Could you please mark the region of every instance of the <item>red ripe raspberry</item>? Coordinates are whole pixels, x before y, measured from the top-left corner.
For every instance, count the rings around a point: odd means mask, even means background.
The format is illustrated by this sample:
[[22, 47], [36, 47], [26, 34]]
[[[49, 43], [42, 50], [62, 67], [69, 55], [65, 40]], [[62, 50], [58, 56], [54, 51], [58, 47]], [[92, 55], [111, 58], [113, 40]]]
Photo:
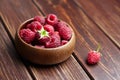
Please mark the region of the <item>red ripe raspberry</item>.
[[63, 27], [67, 25], [64, 21], [61, 21], [57, 22], [57, 23], [54, 27], [57, 32], [61, 26], [62, 27]]
[[41, 36], [39, 32], [36, 32], [35, 35], [35, 37], [32, 43], [31, 43], [33, 46], [38, 45], [40, 45], [39, 40]]
[[49, 14], [46, 18], [47, 23], [51, 25], [53, 25], [57, 23], [58, 19], [56, 15], [54, 14]]
[[32, 31], [37, 32], [38, 29], [39, 31], [42, 27], [41, 23], [37, 21], [33, 21], [33, 22], [27, 25], [27, 28], [31, 29]]
[[46, 24], [45, 26], [44, 24], [44, 29], [49, 32], [49, 35], [52, 35], [54, 33], [54, 29], [53, 26]]
[[64, 40], [69, 40], [71, 38], [72, 34], [72, 32], [70, 28], [66, 25], [67, 26], [61, 26], [58, 31], [60, 35], [60, 37]]
[[39, 32], [36, 32], [35, 37], [36, 40], [38, 40], [41, 36]]
[[21, 29], [19, 33], [20, 37], [27, 43], [31, 43], [34, 39], [35, 37], [35, 33], [29, 29]]
[[90, 51], [88, 54], [87, 60], [88, 64], [95, 64], [99, 62], [100, 60], [100, 53], [96, 51]]
[[88, 64], [95, 64], [99, 62], [100, 61], [101, 53], [100, 55], [99, 51], [101, 47], [99, 44], [98, 47], [96, 51], [90, 51], [88, 54], [87, 60]]
[[49, 41], [50, 41], [50, 37], [44, 36], [46, 37], [41, 38], [38, 40], [40, 44], [44, 44]]
[[35, 16], [34, 19], [34, 21], [39, 21], [43, 26], [45, 23], [45, 18], [41, 16]]
[[50, 41], [48, 41], [45, 45], [46, 48], [54, 48], [60, 46], [61, 38], [60, 40], [59, 32], [54, 32], [54, 34], [50, 36], [50, 38], [51, 36]]

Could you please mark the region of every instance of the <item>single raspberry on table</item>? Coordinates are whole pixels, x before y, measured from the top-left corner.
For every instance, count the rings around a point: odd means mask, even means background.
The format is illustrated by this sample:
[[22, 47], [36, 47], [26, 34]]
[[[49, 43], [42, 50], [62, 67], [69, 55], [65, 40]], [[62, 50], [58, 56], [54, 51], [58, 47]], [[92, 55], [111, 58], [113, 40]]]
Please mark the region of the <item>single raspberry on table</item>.
[[88, 64], [95, 64], [99, 62], [100, 60], [101, 55], [99, 51], [100, 47], [99, 48], [98, 46], [97, 51], [93, 51], [95, 50], [89, 52], [88, 55], [87, 60]]
[[59, 35], [59, 32], [55, 31], [57, 32], [54, 32], [54, 34], [50, 36], [50, 41], [48, 41], [45, 45], [46, 48], [54, 48], [60, 46], [61, 42], [61, 39]]
[[32, 31], [37, 32], [37, 30], [39, 30], [43, 27], [40, 22], [36, 21], [35, 21], [31, 22], [31, 23], [27, 25], [27, 28], [31, 29]]
[[35, 33], [29, 29], [21, 29], [19, 33], [20, 37], [27, 43], [31, 43], [34, 39], [35, 37]]
[[51, 25], [55, 25], [57, 23], [58, 19], [56, 15], [54, 14], [48, 14], [48, 16], [46, 18], [46, 22]]
[[35, 16], [34, 19], [34, 21], [39, 21], [43, 26], [45, 23], [45, 17], [41, 16]]
[[53, 26], [46, 24], [45, 26], [44, 24], [44, 29], [49, 32], [49, 35], [52, 35], [54, 33], [54, 29]]

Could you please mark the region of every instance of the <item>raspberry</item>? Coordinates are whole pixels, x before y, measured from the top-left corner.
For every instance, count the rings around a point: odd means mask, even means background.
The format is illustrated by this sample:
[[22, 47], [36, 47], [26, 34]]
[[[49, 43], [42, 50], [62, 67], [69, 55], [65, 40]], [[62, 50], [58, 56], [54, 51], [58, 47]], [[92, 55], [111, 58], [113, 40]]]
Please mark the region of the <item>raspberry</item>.
[[63, 27], [67, 25], [64, 21], [58, 21], [56, 25], [54, 27], [57, 32], [61, 26], [62, 27]]
[[49, 35], [52, 35], [54, 33], [54, 29], [53, 26], [46, 24], [48, 25], [44, 25], [44, 29], [49, 32]]
[[35, 37], [36, 40], [38, 40], [41, 36], [39, 32], [36, 32]]
[[21, 29], [19, 33], [20, 37], [27, 43], [31, 43], [34, 39], [35, 37], [35, 33], [29, 29]]
[[99, 62], [100, 60], [101, 54], [99, 52], [100, 48], [101, 48], [99, 44], [98, 47], [96, 51], [90, 51], [88, 54], [87, 60], [88, 64], [95, 64]]
[[95, 64], [99, 62], [100, 60], [100, 53], [99, 53], [95, 51], [91, 51], [88, 53], [88, 57], [87, 60], [88, 64]]
[[62, 40], [61, 45], [65, 45], [68, 41], [66, 40]]
[[35, 16], [34, 19], [34, 21], [39, 21], [43, 26], [45, 23], [45, 18], [41, 16]]
[[58, 19], [56, 15], [54, 14], [49, 14], [46, 18], [47, 23], [51, 25], [55, 25], [57, 23]]
[[39, 32], [36, 32], [35, 35], [35, 37], [32, 43], [30, 43], [34, 46], [41, 43], [39, 43], [40, 36]]
[[50, 41], [50, 37], [46, 37], [46, 36], [42, 38], [41, 38], [38, 40], [40, 44], [44, 44], [49, 41]]
[[60, 46], [61, 38], [60, 40], [59, 32], [54, 32], [53, 36], [52, 34], [50, 40], [51, 41], [48, 41], [45, 45], [46, 48], [54, 48]]
[[27, 25], [27, 28], [31, 29], [32, 31], [37, 32], [38, 29], [39, 31], [42, 27], [43, 26], [39, 23], [41, 22], [35, 21], [33, 21], [33, 22]]
[[71, 38], [72, 34], [72, 32], [70, 28], [66, 25], [67, 26], [63, 26], [59, 27], [58, 33], [59, 32], [61, 38], [65, 40], [69, 40]]

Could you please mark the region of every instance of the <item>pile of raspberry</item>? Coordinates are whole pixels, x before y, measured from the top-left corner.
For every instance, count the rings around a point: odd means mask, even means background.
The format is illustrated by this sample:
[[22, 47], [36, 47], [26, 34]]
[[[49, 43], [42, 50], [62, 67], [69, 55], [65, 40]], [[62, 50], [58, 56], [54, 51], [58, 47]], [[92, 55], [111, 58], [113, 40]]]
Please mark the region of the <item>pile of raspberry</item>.
[[63, 21], [59, 20], [55, 14], [49, 14], [45, 17], [41, 16], [35, 16], [33, 20], [20, 30], [19, 33], [20, 37], [27, 43], [32, 45], [36, 47], [47, 48], [53, 48], [61, 46], [65, 44], [71, 39], [72, 33], [71, 29], [70, 28], [68, 24]]

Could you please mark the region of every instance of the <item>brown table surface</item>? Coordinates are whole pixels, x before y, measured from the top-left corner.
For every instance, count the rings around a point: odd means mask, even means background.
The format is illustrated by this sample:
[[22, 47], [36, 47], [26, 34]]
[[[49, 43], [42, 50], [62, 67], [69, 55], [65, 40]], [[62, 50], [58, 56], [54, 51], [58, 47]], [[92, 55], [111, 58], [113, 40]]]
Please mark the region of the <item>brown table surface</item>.
[[[0, 0], [0, 80], [95, 80], [120, 80], [120, 0]], [[35, 64], [30, 63], [21, 58], [16, 50], [14, 40], [16, 30], [22, 22], [37, 15], [45, 16], [46, 15], [50, 13], [53, 13], [57, 15], [61, 19], [65, 21], [71, 25], [74, 30], [76, 34], [76, 45], [72, 55], [71, 56], [68, 60], [60, 64], [52, 66], [43, 66]], [[87, 55], [90, 50], [94, 50], [98, 47], [96, 46], [100, 43], [102, 47], [100, 51], [102, 54], [101, 60], [98, 64], [91, 66], [86, 64], [86, 59]]]

